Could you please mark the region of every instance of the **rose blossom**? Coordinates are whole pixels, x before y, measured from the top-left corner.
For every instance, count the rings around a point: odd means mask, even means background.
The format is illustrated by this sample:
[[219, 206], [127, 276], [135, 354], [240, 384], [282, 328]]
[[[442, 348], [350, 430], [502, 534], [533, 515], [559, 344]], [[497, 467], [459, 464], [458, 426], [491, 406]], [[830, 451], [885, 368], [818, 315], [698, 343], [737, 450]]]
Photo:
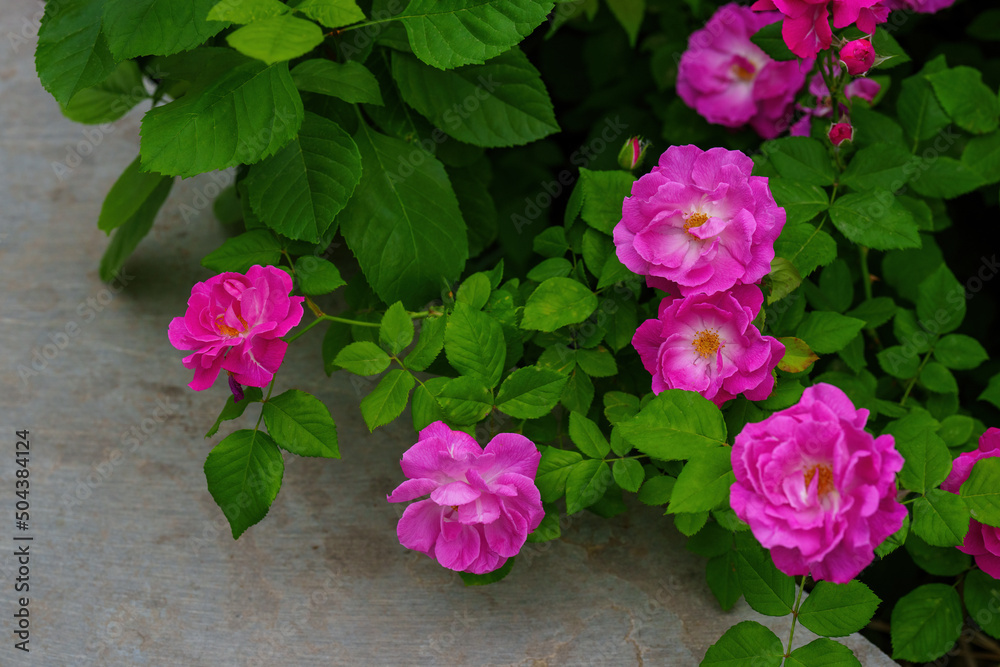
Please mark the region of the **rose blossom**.
[[[974, 519], [970, 519], [969, 529], [962, 545], [957, 547], [961, 551], [975, 557], [976, 564], [985, 572], [996, 579], [1000, 579], [1000, 528], [985, 525]], [[958, 495], [961, 485], [968, 479], [975, 464], [982, 459], [1000, 456], [1000, 428], [990, 428], [980, 437], [977, 450], [961, 454], [954, 460], [951, 471], [946, 479], [941, 485], [941, 489]]]
[[[833, 112], [832, 102], [829, 90], [820, 73], [816, 73], [810, 81], [809, 92], [816, 97], [816, 107], [798, 107], [807, 113], [793, 125], [790, 132], [791, 136], [810, 136], [810, 121], [813, 116], [823, 118], [831, 116]], [[871, 103], [881, 90], [881, 85], [872, 79], [866, 78], [858, 78], [853, 80], [845, 86], [844, 93], [848, 100], [859, 98]], [[842, 121], [850, 122], [846, 115], [849, 111], [848, 107], [841, 103], [840, 108]], [[835, 66], [832, 75], [836, 78], [840, 73], [839, 66]]]
[[778, 13], [759, 13], [732, 3], [721, 7], [701, 30], [696, 31], [690, 36], [687, 49], [680, 59], [677, 82], [677, 92], [687, 105], [695, 110], [709, 122], [730, 127], [739, 127], [748, 123], [764, 138], [772, 139], [786, 129], [794, 98], [812, 67], [813, 60], [778, 62], [773, 60], [749, 39], [762, 27], [781, 19]]
[[829, 19], [832, 10], [834, 27], [840, 29], [855, 23], [862, 32], [869, 34], [875, 33], [876, 24], [887, 21], [889, 9], [879, 0], [758, 0], [751, 6], [754, 11], [780, 10], [785, 17], [782, 27], [782, 35], [786, 44], [793, 53], [802, 58], [815, 57], [819, 51], [829, 48], [832, 42], [832, 32]]
[[534, 481], [541, 455], [532, 442], [520, 434], [504, 433], [497, 434], [483, 450], [469, 434], [451, 429], [443, 422], [437, 421], [420, 431], [418, 442], [403, 454], [401, 467], [408, 480], [399, 485], [386, 499], [390, 502], [405, 502], [429, 494], [429, 498], [413, 503], [405, 509], [397, 527], [398, 540], [404, 547], [423, 552], [448, 569], [481, 574], [495, 570], [520, 551], [528, 534], [538, 526], [544, 515], [539, 492]]
[[630, 196], [623, 201], [623, 218], [614, 229], [613, 236], [618, 258], [633, 272], [645, 276], [649, 285], [662, 287], [675, 282], [681, 294], [720, 292], [739, 284], [755, 283], [769, 272], [774, 253], [773, 245], [785, 222], [785, 210], [777, 206], [767, 184], [767, 178], [751, 176], [753, 161], [741, 152], [717, 148], [704, 151], [693, 145], [670, 147], [661, 157], [657, 166], [633, 183]]
[[875, 59], [875, 51], [870, 40], [866, 39], [858, 39], [849, 42], [842, 47], [839, 53], [840, 60], [846, 67], [849, 73], [853, 76], [864, 74], [873, 66]]
[[193, 286], [185, 315], [172, 320], [167, 331], [171, 344], [179, 350], [194, 350], [183, 361], [184, 367], [194, 370], [194, 377], [189, 386], [196, 391], [209, 389], [222, 369], [228, 371], [235, 382], [256, 387], [266, 386], [282, 363], [288, 344], [280, 339], [302, 319], [304, 297], [289, 297], [293, 282], [287, 273], [273, 266], [253, 266], [244, 274], [232, 272], [222, 273]]
[[737, 515], [748, 524], [757, 540], [770, 551], [777, 569], [791, 576], [810, 574], [814, 579], [842, 583], [850, 581], [874, 560], [874, 548], [900, 528], [908, 510], [896, 500], [896, 474], [903, 466], [903, 457], [896, 451], [892, 435], [872, 436], [863, 429], [870, 411], [856, 408], [840, 388], [822, 383], [806, 388], [798, 404], [775, 413], [760, 422], [747, 424], [736, 438], [731, 455], [736, 481], [731, 487], [730, 504]]
[[677, 299], [664, 299], [660, 305], [657, 319], [648, 320], [639, 326], [632, 340], [645, 368], [652, 376], [652, 391], [657, 394], [667, 389], [682, 389], [695, 391], [720, 406], [741, 393], [751, 400], [765, 400], [770, 394], [774, 385], [773, 370], [784, 355], [784, 346], [775, 338], [762, 335], [752, 322], [760, 310], [763, 300], [761, 290], [752, 285], [743, 285], [710, 296], [699, 294]]
[[834, 146], [838, 146], [845, 141], [853, 141], [854, 130], [850, 123], [841, 122], [831, 126], [828, 132], [828, 138]]

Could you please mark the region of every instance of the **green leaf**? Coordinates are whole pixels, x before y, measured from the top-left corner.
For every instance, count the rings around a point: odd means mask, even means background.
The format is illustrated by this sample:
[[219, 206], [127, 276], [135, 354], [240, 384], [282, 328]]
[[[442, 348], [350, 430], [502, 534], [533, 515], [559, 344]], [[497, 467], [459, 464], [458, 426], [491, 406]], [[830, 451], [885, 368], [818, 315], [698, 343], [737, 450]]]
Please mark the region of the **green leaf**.
[[950, 119], [937, 100], [930, 82], [924, 76], [917, 74], [903, 80], [896, 106], [899, 121], [912, 144], [913, 153], [918, 143], [932, 138], [949, 125]]
[[794, 60], [798, 57], [791, 52], [782, 36], [782, 22], [766, 25], [751, 36], [751, 41], [763, 50], [772, 59], [778, 61], [787, 61]]
[[380, 324], [379, 333], [380, 344], [389, 351], [392, 355], [396, 355], [404, 349], [412, 342], [415, 331], [414, 326], [409, 314], [399, 301], [392, 304], [383, 316]]
[[829, 207], [829, 198], [826, 192], [820, 187], [796, 182], [778, 177], [768, 179], [768, 185], [778, 205], [785, 209], [786, 215], [786, 224], [806, 223]]
[[803, 372], [809, 368], [819, 358], [805, 342], [798, 338], [790, 337], [784, 337], [778, 339], [785, 347], [785, 353], [778, 364], [778, 368], [786, 372], [795, 373]]
[[226, 71], [217, 78], [201, 77], [184, 96], [147, 112], [142, 120], [140, 150], [144, 170], [185, 177], [242, 164], [252, 164], [274, 154], [297, 135], [303, 119], [302, 102], [284, 63], [268, 66], [256, 61], [249, 61]]
[[348, 202], [362, 176], [362, 159], [357, 147], [350, 135], [334, 122], [307, 111], [298, 135], [272, 156], [251, 167], [245, 182], [252, 210], [271, 228], [289, 238], [317, 243], [327, 235], [337, 215]]
[[875, 554], [881, 558], [884, 558], [897, 549], [905, 543], [910, 527], [910, 517], [907, 513], [904, 517], [901, 527], [894, 533], [886, 538], [882, 543], [875, 548]]
[[459, 69], [443, 71], [423, 64], [413, 56], [399, 52], [392, 52], [392, 72], [400, 93], [406, 102], [447, 134], [459, 140], [476, 146], [503, 147], [526, 144], [559, 131], [550, 99], [538, 72], [521, 51], [515, 48], [483, 65], [468, 65]]
[[567, 241], [564, 228], [559, 227], [549, 227], [538, 234], [533, 240], [533, 250], [542, 256], [548, 258], [562, 257], [570, 248]]
[[139, 158], [137, 158], [124, 170], [110, 190], [105, 198], [98, 221], [98, 228], [108, 233], [124, 224], [138, 212], [144, 204], [165, 181], [172, 183], [172, 178], [156, 174], [143, 173], [139, 171]]
[[45, 89], [61, 104], [65, 105], [79, 92], [106, 80], [116, 69], [116, 62], [109, 49], [101, 21], [104, 0], [81, 0], [76, 2], [50, 2], [45, 4], [45, 10], [38, 31], [38, 40], [35, 56], [35, 64], [39, 79]]
[[656, 459], [665, 460], [691, 459], [713, 449], [724, 446], [726, 442], [726, 426], [721, 412], [713, 403], [693, 392], [671, 389], [660, 393], [643, 408], [634, 419], [616, 425], [623, 437], [637, 449]]
[[490, 281], [485, 273], [480, 272], [474, 274], [465, 280], [457, 291], [455, 298], [457, 302], [466, 303], [474, 310], [481, 310], [488, 302], [491, 291], [491, 286]]
[[291, 70], [292, 79], [298, 90], [336, 97], [351, 103], [384, 104], [378, 82], [374, 76], [366, 67], [354, 61], [339, 63], [320, 58], [303, 61]]
[[602, 498], [612, 480], [612, 474], [609, 466], [600, 460], [586, 459], [575, 464], [572, 468], [566, 481], [566, 496], [567, 514], [571, 515], [594, 504]]
[[204, 267], [219, 273], [229, 271], [244, 273], [253, 265], [276, 265], [280, 260], [281, 245], [270, 231], [257, 229], [249, 231], [228, 239], [218, 248], [202, 259], [201, 263]]
[[295, 262], [295, 278], [301, 291], [308, 295], [320, 295], [329, 293], [346, 284], [336, 266], [327, 260], [310, 255], [306, 255], [298, 258]]
[[958, 388], [957, 381], [948, 369], [942, 364], [935, 362], [929, 362], [923, 369], [920, 374], [920, 382], [926, 389], [937, 393], [952, 394], [958, 394]]
[[324, 364], [324, 371], [328, 376], [342, 367], [337, 365], [335, 361], [337, 354], [345, 347], [352, 342], [351, 326], [341, 322], [331, 322], [324, 336], [322, 343], [322, 353]]
[[514, 47], [544, 21], [553, 7], [552, 0], [491, 0], [474, 4], [461, 0], [411, 0], [404, 11], [396, 16], [403, 21], [413, 52], [426, 63], [440, 69], [449, 69], [472, 63], [482, 63]]
[[897, 345], [886, 348], [878, 353], [877, 357], [880, 367], [887, 373], [892, 376], [903, 380], [915, 377], [919, 369], [921, 359], [919, 355], [915, 354], [907, 354], [906, 348]]
[[924, 163], [925, 169], [917, 176], [912, 179], [911, 186], [915, 192], [926, 197], [951, 199], [973, 191], [986, 183], [976, 167], [947, 156], [938, 156], [931, 161]]
[[417, 343], [404, 360], [408, 369], [418, 371], [423, 371], [433, 362], [444, 347], [446, 322], [447, 318], [442, 316], [424, 319], [421, 324], [420, 333]]
[[836, 181], [837, 174], [826, 148], [817, 140], [807, 137], [788, 137], [767, 142], [761, 147], [781, 176], [801, 183], [822, 186], [832, 185]]
[[437, 396], [437, 400], [440, 405], [445, 416], [450, 423], [462, 425], [473, 425], [484, 419], [493, 407], [493, 397], [488, 387], [476, 378], [465, 376], [461, 376], [450, 380], [443, 385]]
[[98, 124], [111, 122], [123, 116], [137, 104], [150, 97], [143, 84], [142, 74], [137, 64], [133, 61], [124, 61], [105, 80], [95, 85], [84, 89], [75, 94], [67, 104], [62, 106], [62, 111], [65, 116], [77, 122], [91, 124]]
[[784, 649], [780, 639], [769, 629], [754, 621], [742, 621], [729, 628], [720, 639], [709, 647], [704, 658], [700, 663], [700, 667], [711, 667], [717, 665], [721, 667], [735, 667], [745, 665], [756, 667], [781, 667], [784, 657]]
[[204, 465], [204, 469], [210, 494], [222, 510], [230, 524], [233, 538], [237, 539], [246, 529], [260, 521], [266, 515], [280, 488], [284, 469], [284, 465], [279, 448], [269, 436], [261, 431], [244, 429], [234, 432], [221, 441], [209, 454]]
[[984, 84], [980, 70], [964, 66], [959, 66], [939, 72], [926, 75], [926, 79], [931, 83], [938, 100], [943, 108], [959, 127], [975, 134], [984, 134], [996, 130], [1000, 121], [1000, 102], [996, 93]]
[[676, 478], [664, 475], [649, 478], [642, 486], [638, 494], [638, 500], [645, 504], [655, 506], [667, 504], [671, 498], [673, 490], [676, 484]]
[[565, 325], [583, 322], [597, 309], [598, 299], [587, 287], [572, 279], [555, 277], [548, 279], [537, 287], [528, 299], [524, 309], [521, 328], [551, 332]]
[[566, 375], [536, 366], [528, 366], [514, 371], [501, 385], [496, 397], [496, 408], [502, 412], [518, 419], [530, 419], [543, 417], [551, 411], [557, 404], [568, 379]]
[[770, 616], [783, 616], [791, 613], [795, 595], [795, 584], [793, 579], [777, 570], [767, 551], [760, 547], [752, 537], [746, 537], [745, 533], [737, 534], [737, 571], [744, 597], [749, 605], [759, 613]]
[[959, 551], [953, 547], [937, 547], [929, 545], [916, 534], [911, 533], [906, 539], [904, 546], [907, 553], [918, 566], [929, 573], [938, 576], [955, 576], [969, 569], [973, 560], [970, 556]]
[[860, 662], [849, 647], [830, 639], [820, 638], [792, 651], [785, 663], [785, 667], [862, 667]]
[[268, 64], [291, 60], [307, 54], [323, 42], [324, 38], [322, 29], [314, 22], [286, 14], [260, 20], [244, 26], [226, 36], [230, 46], [246, 56], [260, 60]]
[[973, 435], [973, 431], [975, 427], [975, 421], [970, 417], [963, 415], [951, 415], [942, 420], [937, 433], [949, 448], [961, 447], [965, 445]]
[[227, 397], [224, 407], [214, 424], [204, 436], [207, 438], [214, 436], [218, 431], [223, 421], [232, 420], [242, 416], [248, 406], [252, 403], [261, 401], [263, 396], [261, 389], [256, 387], [245, 387], [243, 400], [236, 402], [235, 397], [231, 395]]
[[971, 513], [972, 518], [988, 526], [1000, 526], [1000, 458], [985, 458], [975, 463], [967, 480], [961, 485], [960, 494]]
[[299, 456], [333, 458], [340, 458], [338, 446], [336, 426], [329, 411], [323, 403], [313, 395], [293, 388], [271, 399], [264, 403], [262, 411], [264, 420], [270, 435], [280, 447]]
[[903, 168], [914, 158], [903, 146], [895, 144], [885, 144], [863, 148], [855, 153], [841, 178], [841, 183], [859, 191], [878, 189], [884, 189], [891, 192], [898, 191], [909, 179], [910, 172]]
[[450, 379], [446, 377], [434, 377], [415, 387], [411, 401], [411, 413], [414, 430], [419, 431], [435, 421], [442, 421], [446, 418], [436, 398], [441, 389]]
[[445, 352], [449, 363], [459, 372], [477, 378], [491, 388], [498, 384], [503, 371], [506, 353], [503, 331], [499, 322], [491, 316], [473, 309], [464, 303], [458, 303], [448, 321], [445, 333]]
[[974, 138], [966, 144], [961, 157], [962, 163], [973, 170], [980, 176], [983, 183], [994, 183], [1000, 180], [1000, 132], [994, 132], [987, 135]]
[[569, 416], [569, 434], [572, 441], [586, 457], [597, 459], [603, 459], [610, 452], [610, 445], [604, 435], [593, 421], [581, 414], [574, 412]]
[[987, 388], [979, 395], [978, 400], [987, 401], [1000, 409], [1000, 374], [994, 376], [989, 380]]
[[878, 189], [860, 193], [854, 193], [839, 197], [829, 210], [832, 222], [843, 235], [855, 243], [879, 250], [918, 248], [921, 243], [917, 227], [912, 214], [888, 190]]
[[110, 242], [102, 257], [99, 269], [100, 278], [105, 281], [112, 280], [141, 241], [148, 233], [160, 208], [171, 190], [173, 183], [173, 178], [161, 177], [153, 189], [148, 193], [128, 219], [121, 223], [115, 230]]
[[172, 0], [105, 0], [102, 26], [115, 59], [119, 61], [145, 55], [170, 55], [195, 48], [229, 25], [222, 21], [207, 20], [207, 16], [218, 0], [191, 0], [183, 2]]
[[328, 28], [336, 28], [365, 20], [365, 16], [354, 0], [303, 0], [294, 9], [317, 21]]
[[846, 263], [842, 260], [838, 259], [825, 268], [821, 274], [819, 284], [820, 291], [832, 310], [842, 313], [848, 309], [853, 301], [854, 296], [853, 279]]
[[415, 379], [408, 371], [400, 369], [396, 369], [386, 374], [375, 389], [361, 401], [361, 412], [370, 431], [392, 421], [401, 414], [406, 405], [410, 390], [415, 386]]
[[798, 618], [805, 627], [819, 635], [827, 637], [847, 636], [864, 628], [872, 618], [881, 600], [864, 584], [856, 580], [843, 584], [836, 584], [825, 581], [818, 582], [801, 607]]
[[495, 570], [481, 574], [477, 574], [461, 571], [458, 572], [465, 586], [481, 586], [495, 583], [505, 578], [513, 568], [515, 561], [514, 556], [506, 559], [504, 564]]
[[829, 264], [837, 257], [837, 247], [833, 237], [829, 234], [808, 223], [793, 223], [789, 222], [783, 229], [775, 244], [775, 255], [789, 260], [798, 270], [802, 278], [808, 277], [818, 266]]
[[[736, 555], [734, 550], [728, 550], [724, 553], [710, 558], [706, 565], [706, 578], [710, 589], [724, 611], [729, 611], [742, 595], [736, 570]], [[699, 535], [705, 532], [704, 529]]]
[[594, 171], [581, 167], [580, 172], [579, 190], [583, 199], [580, 215], [589, 226], [609, 236], [622, 216], [622, 200], [630, 195], [635, 178], [631, 173], [622, 170], [606, 171]]
[[914, 517], [912, 530], [929, 544], [941, 547], [951, 547], [961, 545], [969, 528], [970, 512], [961, 498], [957, 495], [938, 489], [929, 489], [925, 496], [917, 498], [914, 504]]
[[988, 354], [981, 344], [975, 339], [965, 335], [957, 334], [952, 334], [943, 337], [934, 344], [934, 357], [948, 368], [958, 370], [969, 370], [974, 369], [988, 359]]
[[542, 261], [527, 273], [527, 279], [542, 282], [553, 277], [564, 277], [569, 276], [572, 271], [572, 265], [567, 259], [560, 257], [554, 257]]
[[639, 411], [640, 407], [640, 402], [637, 396], [618, 391], [610, 391], [605, 393], [603, 398], [604, 410], [604, 415], [613, 426], [636, 415]]
[[875, 328], [884, 324], [894, 317], [897, 311], [897, 307], [894, 301], [888, 297], [874, 297], [876, 298], [866, 300], [858, 306], [847, 313], [848, 316], [864, 320], [867, 327]]
[[797, 330], [798, 337], [807, 343], [812, 350], [821, 354], [829, 354], [843, 349], [865, 326], [865, 321], [826, 311], [812, 311]]
[[355, 374], [367, 376], [379, 374], [389, 367], [391, 360], [383, 350], [373, 343], [366, 341], [359, 341], [346, 346], [337, 355], [334, 361], [335, 364]]
[[[618, 459], [613, 462], [612, 471], [615, 482], [625, 491], [638, 492], [644, 479], [645, 473], [641, 464], [636, 459]], [[571, 416], [577, 414], [571, 412]]]
[[885, 432], [893, 435], [897, 451], [904, 457], [904, 465], [897, 478], [902, 487], [922, 494], [939, 485], [947, 476], [951, 468], [951, 456], [943, 441], [936, 433], [937, 423], [924, 412], [923, 415], [913, 414], [891, 423], [886, 427]]
[[614, 356], [606, 349], [602, 347], [590, 349], [581, 349], [577, 350], [576, 359], [579, 367], [591, 377], [609, 377], [617, 375], [618, 371]]
[[965, 289], [948, 268], [942, 264], [919, 284], [917, 292], [917, 314], [920, 321], [929, 327], [935, 325], [935, 333], [947, 333], [957, 328], [964, 319], [966, 311], [966, 298]]
[[625, 30], [628, 36], [630, 46], [635, 47], [638, 35], [645, 13], [645, 0], [606, 0], [607, 5], [619, 23]]
[[729, 448], [715, 448], [707, 451], [688, 462], [678, 476], [668, 509], [668, 513], [708, 511], [727, 503], [731, 485], [735, 482]]
[[964, 602], [968, 613], [983, 630], [994, 637], [1000, 636], [1000, 616], [997, 612], [1000, 608], [1000, 583], [992, 577], [980, 570], [972, 570], [966, 574], [963, 589]]
[[921, 662], [932, 661], [948, 652], [959, 637], [963, 621], [961, 605], [958, 594], [951, 586], [944, 584], [927, 584], [917, 588], [901, 598], [892, 609], [891, 622], [892, 658]]
[[706, 525], [709, 514], [708, 510], [694, 513], [680, 513], [674, 515], [675, 528], [684, 535], [690, 537], [696, 534]]
[[221, 0], [214, 5], [207, 15], [207, 20], [232, 22], [238, 24], [246, 24], [287, 13], [290, 8], [278, 0]]
[[363, 172], [358, 188], [340, 215], [341, 230], [375, 293], [388, 304], [400, 300], [409, 308], [418, 308], [439, 295], [442, 281], [450, 283], [460, 276], [468, 255], [466, 228], [445, 170], [436, 159], [405, 142], [372, 131], [362, 122], [354, 139], [362, 156]]
[[543, 502], [553, 502], [565, 494], [566, 484], [569, 474], [576, 464], [582, 461], [583, 457], [579, 452], [559, 449], [554, 447], [545, 447], [542, 451], [540, 462], [536, 475], [535, 483], [540, 492]]

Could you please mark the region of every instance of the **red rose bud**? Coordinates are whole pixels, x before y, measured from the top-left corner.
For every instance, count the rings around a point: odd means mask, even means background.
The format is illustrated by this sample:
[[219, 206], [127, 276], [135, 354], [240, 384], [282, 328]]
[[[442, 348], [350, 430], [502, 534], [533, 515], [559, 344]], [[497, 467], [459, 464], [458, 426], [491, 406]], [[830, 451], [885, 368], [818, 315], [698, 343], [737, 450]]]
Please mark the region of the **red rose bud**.
[[866, 39], [857, 39], [846, 44], [842, 47], [839, 54], [839, 58], [851, 75], [859, 75], [867, 73], [875, 62], [876, 56], [875, 51], [870, 41]]
[[849, 123], [843, 122], [832, 125], [827, 135], [834, 146], [838, 146], [845, 141], [853, 141], [854, 129]]
[[635, 136], [627, 140], [620, 151], [618, 157], [619, 166], [623, 169], [631, 171], [635, 169], [641, 165], [650, 142], [642, 140], [641, 137]]

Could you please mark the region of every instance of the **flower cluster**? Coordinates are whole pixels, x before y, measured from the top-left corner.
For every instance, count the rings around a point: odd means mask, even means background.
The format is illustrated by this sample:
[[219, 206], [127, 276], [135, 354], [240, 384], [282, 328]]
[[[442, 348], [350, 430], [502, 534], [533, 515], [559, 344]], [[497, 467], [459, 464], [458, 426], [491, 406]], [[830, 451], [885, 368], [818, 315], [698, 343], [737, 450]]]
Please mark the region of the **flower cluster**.
[[[805, 114], [792, 127], [790, 132], [792, 136], [809, 136], [811, 118], [832, 118], [834, 112], [833, 103], [830, 92], [821, 74], [817, 73], [811, 78], [808, 91], [816, 98], [815, 105], [811, 107], [799, 106]], [[844, 87], [844, 94], [848, 101], [855, 99], [861, 99], [867, 102], [871, 103], [881, 90], [881, 84], [869, 78], [859, 78], [853, 80]], [[846, 124], [853, 135], [853, 130], [850, 126], [849, 110], [845, 105], [840, 105], [839, 112], [840, 123]], [[834, 68], [833, 76], [839, 76], [840, 72], [839, 68]]]
[[618, 257], [631, 271], [647, 277], [647, 285], [669, 291], [678, 300], [665, 299], [660, 305], [658, 318], [641, 324], [632, 341], [653, 378], [653, 392], [675, 387], [695, 391], [720, 404], [742, 392], [757, 401], [767, 397], [774, 386], [771, 372], [783, 356], [784, 348], [776, 339], [762, 336], [752, 322], [762, 307], [761, 291], [755, 286], [769, 271], [774, 254], [773, 244], [785, 223], [785, 211], [776, 205], [765, 178], [751, 176], [753, 162], [741, 152], [715, 148], [705, 151], [691, 145], [670, 147], [659, 159], [659, 164], [633, 184], [631, 195], [623, 202], [623, 217], [613, 232]]
[[872, 436], [864, 430], [869, 410], [856, 409], [841, 389], [822, 383], [806, 388], [798, 404], [745, 427], [735, 440], [731, 455], [736, 481], [731, 487], [730, 502], [735, 514], [749, 525], [756, 539], [769, 550], [778, 569], [791, 576], [810, 574], [813, 578], [842, 584], [852, 579], [874, 559], [874, 548], [901, 527], [908, 510], [896, 500], [896, 473], [902, 469], [903, 457], [896, 451], [892, 435]]
[[288, 344], [279, 338], [299, 323], [303, 315], [303, 297], [291, 297], [292, 281], [287, 273], [273, 266], [253, 266], [244, 274], [229, 272], [220, 274], [193, 286], [185, 315], [172, 320], [167, 331], [171, 344], [181, 351], [194, 351], [182, 361], [185, 367], [194, 370], [194, 377], [189, 386], [198, 392], [210, 388], [221, 370], [228, 371], [234, 394], [239, 395], [238, 383], [256, 387], [267, 386], [283, 361]]
[[776, 62], [751, 41], [750, 37], [763, 27], [780, 19], [779, 13], [759, 13], [732, 3], [721, 7], [701, 30], [696, 31], [690, 36], [687, 49], [681, 57], [678, 70], [677, 91], [681, 99], [709, 122], [737, 128], [749, 123], [764, 139], [774, 138], [787, 129], [795, 95], [802, 86], [813, 64], [813, 60]]
[[[957, 547], [960, 551], [974, 556], [977, 565], [985, 572], [996, 579], [1000, 579], [1000, 528], [987, 526], [974, 519], [970, 519], [969, 529], [962, 545]], [[963, 453], [954, 460], [951, 472], [940, 487], [944, 490], [958, 495], [962, 485], [969, 477], [975, 464], [982, 459], [1000, 456], [1000, 428], [990, 428], [980, 437], [977, 450]]]
[[783, 15], [782, 36], [792, 53], [802, 58], [813, 58], [821, 51], [830, 47], [833, 40], [830, 19], [832, 13], [833, 26], [839, 29], [855, 24], [863, 33], [874, 34], [877, 24], [887, 21], [889, 9], [881, 0], [758, 0], [752, 6], [752, 10], [763, 11], [779, 10]]
[[402, 546], [424, 553], [449, 569], [481, 574], [495, 570], [520, 551], [528, 534], [538, 526], [544, 515], [540, 495], [534, 481], [541, 455], [532, 442], [519, 434], [505, 433], [497, 434], [483, 450], [469, 434], [451, 429], [439, 420], [420, 431], [418, 441], [402, 456], [401, 467], [408, 480], [399, 485], [386, 499], [390, 502], [406, 502], [429, 494], [429, 498], [408, 505], [398, 523], [397, 534]]

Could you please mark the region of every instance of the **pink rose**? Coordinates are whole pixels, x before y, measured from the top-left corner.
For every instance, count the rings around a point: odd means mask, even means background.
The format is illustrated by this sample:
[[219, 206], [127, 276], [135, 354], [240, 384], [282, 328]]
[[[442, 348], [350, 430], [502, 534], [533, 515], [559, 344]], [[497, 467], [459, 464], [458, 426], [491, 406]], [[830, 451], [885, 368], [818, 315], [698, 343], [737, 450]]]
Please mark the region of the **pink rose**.
[[896, 474], [903, 466], [903, 457], [896, 451], [892, 435], [872, 436], [864, 430], [869, 410], [856, 409], [841, 389], [822, 382], [806, 389], [797, 405], [775, 413], [760, 422], [747, 424], [736, 438], [731, 455], [736, 481], [731, 488], [730, 504], [737, 515], [749, 525], [756, 539], [769, 550], [778, 569], [791, 576], [810, 574], [814, 579], [843, 584], [858, 575], [874, 558], [874, 548], [901, 527], [908, 510], [896, 500]]
[[795, 95], [802, 86], [813, 64], [812, 60], [775, 62], [749, 39], [761, 28], [782, 18], [778, 13], [757, 13], [747, 8], [731, 3], [720, 8], [702, 29], [693, 33], [679, 64], [677, 90], [681, 98], [709, 122], [730, 127], [739, 127], [748, 123], [764, 138], [771, 139], [787, 129]]
[[[793, 136], [810, 136], [810, 120], [813, 116], [823, 118], [831, 116], [833, 111], [830, 93], [820, 73], [816, 73], [810, 81], [809, 92], [816, 97], [815, 107], [798, 107], [807, 114], [792, 126], [790, 133]], [[866, 78], [857, 78], [846, 85], [844, 91], [845, 96], [850, 100], [855, 98], [862, 99], [871, 103], [881, 90], [881, 85], [872, 79]], [[842, 104], [840, 108], [842, 118], [846, 118], [849, 108]], [[839, 76], [839, 66], [835, 66], [833, 76]]]
[[398, 523], [397, 534], [402, 546], [425, 553], [448, 569], [481, 574], [495, 570], [520, 551], [528, 534], [538, 526], [544, 515], [540, 495], [534, 481], [541, 455], [532, 442], [520, 434], [500, 433], [483, 450], [469, 434], [454, 430], [439, 420], [420, 431], [418, 442], [403, 454], [401, 468], [409, 479], [398, 486], [386, 499], [390, 502], [405, 502], [430, 494], [429, 498], [413, 503], [406, 508]]
[[293, 282], [287, 273], [273, 266], [253, 266], [245, 274], [230, 272], [220, 274], [193, 286], [185, 316], [172, 319], [168, 329], [170, 343], [181, 351], [194, 350], [183, 361], [185, 368], [194, 369], [194, 377], [189, 386], [196, 391], [209, 389], [222, 369], [228, 371], [237, 383], [261, 388], [268, 384], [282, 363], [288, 344], [279, 338], [300, 322], [303, 314], [303, 297], [289, 297]]
[[877, 24], [887, 20], [889, 9], [878, 0], [758, 0], [751, 6], [754, 11], [780, 10], [784, 16], [782, 27], [782, 36], [790, 50], [801, 58], [814, 58], [819, 51], [829, 48], [832, 42], [832, 32], [829, 20], [832, 12], [834, 27], [840, 29], [855, 23], [861, 31], [870, 34], [874, 32]]
[[652, 376], [652, 391], [657, 394], [667, 389], [683, 389], [697, 392], [719, 406], [742, 393], [750, 400], [764, 400], [770, 395], [774, 385], [773, 370], [784, 355], [784, 346], [775, 338], [762, 335], [752, 322], [760, 310], [764, 296], [756, 286], [742, 285], [710, 296], [699, 294], [661, 302], [657, 319], [648, 320], [639, 326], [632, 340], [645, 368]]
[[860, 75], [868, 72], [874, 63], [875, 59], [875, 51], [870, 40], [866, 39], [858, 39], [847, 43], [841, 49], [839, 53], [840, 60], [846, 67], [849, 73], [854, 76]]
[[828, 138], [834, 146], [838, 146], [845, 141], [853, 141], [854, 130], [850, 123], [845, 122], [841, 122], [832, 125], [828, 132]]
[[773, 245], [785, 222], [785, 210], [777, 206], [769, 190], [766, 177], [751, 177], [753, 161], [741, 152], [717, 148], [704, 151], [693, 145], [671, 147], [661, 156], [657, 167], [633, 183], [630, 196], [623, 201], [623, 219], [614, 227], [613, 237], [619, 259], [634, 273], [647, 276], [647, 282], [653, 286], [676, 283], [681, 294], [713, 293], [729, 289], [735, 285], [755, 283], [769, 272], [774, 253]]
[[[985, 572], [996, 579], [1000, 579], [1000, 528], [985, 525], [974, 519], [970, 519], [969, 529], [963, 544], [957, 548], [961, 551], [975, 557], [976, 564]], [[968, 479], [975, 464], [982, 459], [1000, 456], [1000, 428], [990, 428], [980, 437], [977, 450], [961, 454], [954, 460], [951, 471], [946, 479], [941, 485], [941, 489], [958, 495], [961, 485]]]

